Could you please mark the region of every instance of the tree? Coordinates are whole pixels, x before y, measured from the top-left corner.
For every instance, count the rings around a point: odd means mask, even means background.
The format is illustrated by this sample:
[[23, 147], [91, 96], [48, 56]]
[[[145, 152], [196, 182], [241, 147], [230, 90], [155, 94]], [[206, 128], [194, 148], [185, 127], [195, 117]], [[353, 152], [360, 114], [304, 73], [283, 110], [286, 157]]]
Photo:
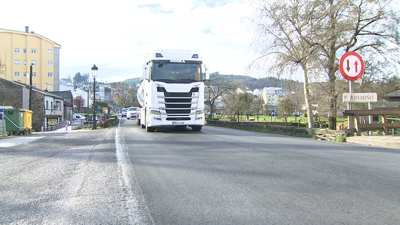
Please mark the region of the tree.
[[234, 116], [237, 115], [237, 122], [239, 122], [240, 115], [242, 115], [246, 112], [250, 110], [251, 104], [253, 100], [252, 99], [252, 95], [248, 93], [244, 93], [237, 91], [235, 92], [224, 95], [223, 102], [224, 102], [224, 106], [227, 112]]
[[[96, 111], [98, 114], [98, 112], [107, 113], [107, 114], [109, 113], [111, 108], [108, 104], [108, 102], [102, 101], [96, 101], [96, 108], [100, 108], [100, 111]], [[92, 109], [93, 107], [93, 101], [91, 107]], [[107, 112], [102, 111], [105, 109]]]
[[[300, 12], [301, 7], [295, 3], [299, 1], [289, 1], [295, 4], [291, 6], [288, 1], [274, 0], [276, 1], [258, 0], [257, 3], [255, 16], [251, 18], [251, 22], [255, 27], [253, 44], [261, 56], [256, 60], [268, 58], [274, 67], [281, 71], [288, 67], [298, 67], [302, 70], [304, 82], [304, 98], [308, 113], [309, 127], [313, 128], [313, 121], [310, 102], [309, 75], [310, 67], [310, 63], [317, 58], [318, 47], [308, 44], [298, 33], [298, 29], [302, 33], [307, 33], [309, 36], [314, 34], [310, 31], [313, 27], [309, 25], [309, 19], [303, 18]], [[292, 24], [299, 23], [297, 27]]]
[[122, 83], [117, 83], [117, 85], [112, 94], [114, 99], [117, 104], [118, 105], [124, 108], [126, 108], [134, 106], [139, 106], [139, 104], [137, 98], [137, 88], [134, 86], [129, 86], [128, 84]]
[[[205, 88], [206, 96], [206, 103], [210, 108], [210, 118], [214, 118], [215, 107], [216, 103], [221, 100], [222, 96], [226, 93], [234, 89], [234, 86], [232, 82], [228, 79], [216, 78], [213, 79], [209, 78], [211, 79], [205, 81], [206, 90]], [[211, 76], [213, 75], [212, 73]]]
[[251, 110], [254, 111], [254, 112], [256, 116], [258, 122], [259, 120], [260, 114], [262, 114], [264, 106], [262, 97], [254, 96], [253, 99], [253, 101], [251, 105]]
[[87, 84], [88, 82], [89, 74], [86, 74], [82, 75], [78, 72], [79, 73], [76, 73], [73, 79], [73, 83], [75, 87], [76, 84]]
[[[328, 80], [329, 110], [330, 108], [329, 128], [333, 129], [336, 127], [337, 105], [338, 93], [336, 89], [336, 82], [338, 74], [338, 61], [343, 52], [358, 51], [364, 55], [374, 54], [375, 62], [391, 64], [400, 64], [399, 56], [399, 34], [398, 25], [400, 21], [399, 13], [394, 11], [394, 0], [388, 0], [373, 1], [367, 0], [279, 0], [272, 1], [268, 0], [254, 0], [259, 3], [258, 11], [262, 12], [257, 17], [267, 16], [268, 20], [254, 20], [258, 26], [264, 33], [258, 33], [258, 39], [263, 41], [269, 38], [278, 42], [278, 48], [263, 50], [270, 54], [275, 53], [279, 55], [289, 56], [302, 67], [304, 72], [308, 70], [307, 65], [311, 65], [318, 74], [324, 75], [319, 80]], [[299, 51], [304, 53], [305, 47], [309, 47], [309, 53], [313, 53], [313, 55], [306, 54], [299, 58], [295, 57]], [[286, 65], [284, 58], [277, 58], [275, 65]], [[284, 54], [280, 54], [278, 50], [284, 50]]]
[[283, 117], [285, 121], [285, 125], [287, 125], [287, 121], [288, 117], [292, 115], [295, 110], [295, 105], [291, 100], [290, 98], [285, 98], [287, 99], [282, 100], [278, 106], [279, 115]]
[[84, 106], [85, 100], [82, 96], [77, 96], [76, 99], [75, 97], [73, 102], [77, 109], [79, 113], [83, 112], [81, 111]]

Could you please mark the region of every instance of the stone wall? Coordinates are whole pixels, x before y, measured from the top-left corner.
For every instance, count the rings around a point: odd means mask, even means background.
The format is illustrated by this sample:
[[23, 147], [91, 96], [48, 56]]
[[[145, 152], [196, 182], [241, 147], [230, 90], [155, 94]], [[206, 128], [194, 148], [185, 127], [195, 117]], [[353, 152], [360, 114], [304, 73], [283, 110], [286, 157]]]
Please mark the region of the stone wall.
[[269, 133], [286, 133], [290, 135], [296, 136], [300, 136], [313, 137], [316, 139], [322, 140], [333, 141], [345, 139], [346, 135], [343, 130], [334, 130], [314, 128], [308, 128], [291, 126], [287, 126], [267, 125], [269, 124], [264, 122], [262, 123], [252, 122], [246, 123], [248, 122], [234, 122], [214, 120], [207, 120], [207, 125], [226, 127], [241, 129], [247, 130], [251, 130]]
[[[26, 88], [3, 79], [0, 79], [0, 105], [8, 106], [12, 106], [14, 108], [20, 109], [24, 109], [23, 104], [23, 88]], [[32, 92], [32, 112], [33, 110], [32, 119], [32, 126], [33, 131], [40, 131], [43, 124], [44, 118], [44, 105], [43, 101], [44, 95], [34, 90]]]

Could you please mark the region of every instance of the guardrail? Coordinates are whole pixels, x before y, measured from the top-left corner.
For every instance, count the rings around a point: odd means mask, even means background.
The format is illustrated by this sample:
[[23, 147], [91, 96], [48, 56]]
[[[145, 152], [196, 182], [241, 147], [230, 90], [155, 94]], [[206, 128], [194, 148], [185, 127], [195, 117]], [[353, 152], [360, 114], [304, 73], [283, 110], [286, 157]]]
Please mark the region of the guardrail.
[[[400, 115], [400, 109], [372, 109], [370, 110], [345, 110], [343, 114], [345, 116], [349, 116], [354, 117], [356, 121], [355, 123], [356, 127], [353, 129], [345, 129], [346, 133], [355, 133], [358, 135], [356, 136], [361, 136], [361, 132], [366, 131], [370, 131], [383, 130], [384, 134], [388, 136], [388, 129], [391, 129], [400, 128], [400, 123], [388, 123], [388, 120], [387, 115]], [[382, 123], [373, 123], [365, 124], [361, 123], [360, 116], [382, 116]], [[350, 119], [349, 122], [351, 122]]]

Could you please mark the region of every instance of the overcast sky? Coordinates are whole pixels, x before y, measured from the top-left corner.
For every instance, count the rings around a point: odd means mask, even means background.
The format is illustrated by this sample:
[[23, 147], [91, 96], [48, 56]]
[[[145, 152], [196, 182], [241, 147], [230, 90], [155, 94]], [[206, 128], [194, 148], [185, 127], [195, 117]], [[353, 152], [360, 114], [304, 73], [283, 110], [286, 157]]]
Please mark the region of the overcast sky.
[[60, 77], [74, 76], [78, 72], [83, 74], [90, 73], [90, 68], [95, 64], [99, 67], [98, 78], [103, 81], [114, 82], [140, 76], [145, 53], [155, 49], [194, 50], [201, 54], [205, 63], [209, 66], [211, 72], [220, 72], [221, 74], [250, 75], [245, 68], [256, 57], [250, 47], [251, 36], [243, 21], [250, 14], [250, 6], [243, 0], [93, 0], [1, 0], [0, 28], [22, 31], [28, 26], [30, 30], [47, 38], [61, 45], [60, 56]]

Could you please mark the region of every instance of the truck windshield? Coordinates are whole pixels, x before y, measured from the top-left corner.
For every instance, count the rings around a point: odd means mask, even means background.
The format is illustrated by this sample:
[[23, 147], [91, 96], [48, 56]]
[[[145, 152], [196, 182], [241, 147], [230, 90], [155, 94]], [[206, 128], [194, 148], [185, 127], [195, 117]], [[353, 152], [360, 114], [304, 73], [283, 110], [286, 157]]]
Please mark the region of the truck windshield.
[[179, 83], [183, 83], [201, 81], [205, 80], [205, 75], [203, 70], [202, 72], [201, 64], [198, 62], [174, 63], [167, 61], [153, 61], [152, 72], [151, 70], [152, 76], [152, 80], [159, 81]]

